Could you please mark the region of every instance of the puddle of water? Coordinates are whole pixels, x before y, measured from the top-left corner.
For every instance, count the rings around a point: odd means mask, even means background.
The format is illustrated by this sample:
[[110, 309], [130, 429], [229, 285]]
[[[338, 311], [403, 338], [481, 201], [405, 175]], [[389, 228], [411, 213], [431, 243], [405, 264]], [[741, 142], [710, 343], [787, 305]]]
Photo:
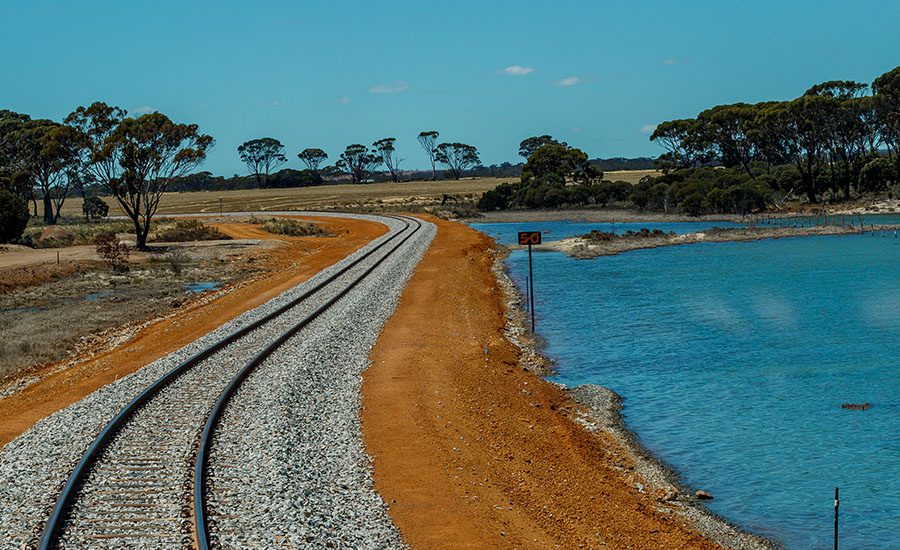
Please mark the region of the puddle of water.
[[212, 282], [207, 282], [185, 283], [185, 287], [188, 291], [193, 292], [204, 292], [212, 290], [217, 290], [222, 287], [224, 283], [220, 281], [210, 281]]
[[0, 313], [25, 312], [29, 312], [36, 311], [43, 309], [39, 306], [31, 306], [33, 307], [7, 309], [0, 311]]

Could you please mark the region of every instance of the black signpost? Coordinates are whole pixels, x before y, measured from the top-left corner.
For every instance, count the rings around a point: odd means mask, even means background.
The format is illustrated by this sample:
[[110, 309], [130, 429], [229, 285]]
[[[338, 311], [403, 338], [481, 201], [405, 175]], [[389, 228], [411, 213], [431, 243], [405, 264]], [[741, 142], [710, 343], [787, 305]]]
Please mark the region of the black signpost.
[[528, 245], [529, 263], [529, 277], [530, 285], [529, 285], [531, 313], [531, 329], [533, 333], [535, 329], [535, 313], [534, 290], [534, 281], [532, 263], [532, 244], [541, 244], [541, 233], [538, 231], [518, 232], [518, 241], [519, 245]]

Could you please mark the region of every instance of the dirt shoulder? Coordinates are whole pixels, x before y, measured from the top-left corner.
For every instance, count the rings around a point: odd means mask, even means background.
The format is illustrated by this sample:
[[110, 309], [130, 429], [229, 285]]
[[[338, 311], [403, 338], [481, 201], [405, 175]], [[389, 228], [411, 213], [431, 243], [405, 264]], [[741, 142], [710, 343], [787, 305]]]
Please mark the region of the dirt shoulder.
[[[802, 228], [786, 227], [764, 227], [714, 228], [699, 232], [677, 235], [673, 233], [654, 232], [611, 235], [603, 234], [596, 238], [571, 237], [557, 241], [550, 241], [534, 246], [535, 250], [559, 251], [578, 259], [585, 259], [616, 254], [632, 250], [708, 242], [731, 242], [794, 237], [855, 234], [866, 232], [858, 227], [844, 226], [819, 226]], [[879, 226], [876, 232], [891, 232], [900, 229], [895, 226]], [[512, 249], [521, 247], [512, 245]]]
[[708, 549], [720, 547], [701, 536], [657, 495], [640, 492], [629, 452], [615, 436], [602, 430], [591, 434], [579, 421], [586, 413], [563, 390], [520, 367], [520, 350], [505, 337], [506, 303], [492, 269], [496, 252], [489, 237], [455, 223], [431, 219], [440, 230], [403, 294], [401, 302], [371, 353], [372, 367], [364, 374], [362, 419], [365, 444], [374, 458], [374, 484], [389, 505], [392, 519], [413, 548], [532, 548], [542, 547]]
[[302, 216], [302, 219], [320, 224], [337, 236], [331, 237], [283, 237], [269, 234], [250, 224], [220, 224], [219, 230], [236, 239], [281, 239], [287, 244], [270, 249], [263, 247], [255, 248], [252, 257], [264, 265], [263, 271], [198, 298], [189, 300], [154, 318], [121, 323], [115, 328], [86, 340], [70, 358], [22, 370], [0, 382], [0, 395], [9, 395], [0, 401], [0, 446], [4, 445], [39, 420], [79, 400], [95, 390], [191, 342], [238, 315], [263, 303], [314, 275], [385, 232], [387, 227], [379, 223], [352, 219]]

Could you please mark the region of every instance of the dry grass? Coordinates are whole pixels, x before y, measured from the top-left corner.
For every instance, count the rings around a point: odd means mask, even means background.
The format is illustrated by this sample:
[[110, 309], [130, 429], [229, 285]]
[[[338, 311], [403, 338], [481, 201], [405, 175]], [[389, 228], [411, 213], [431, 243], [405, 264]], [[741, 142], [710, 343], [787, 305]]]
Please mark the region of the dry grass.
[[[516, 181], [518, 178], [469, 178], [460, 180], [421, 181], [393, 183], [323, 185], [314, 187], [276, 189], [167, 193], [162, 199], [159, 210], [159, 215], [199, 213], [218, 214], [222, 199], [222, 210], [226, 212], [242, 211], [252, 212], [341, 209], [347, 210], [396, 211], [405, 210], [422, 211], [424, 207], [439, 204], [444, 194], [454, 195], [462, 201], [475, 201], [486, 191], [492, 189], [501, 183]], [[621, 180], [636, 184], [646, 175], [658, 175], [659, 171], [649, 170], [605, 172], [604, 179]], [[75, 218], [81, 214], [82, 200], [73, 198], [66, 201], [63, 211], [63, 215]], [[110, 206], [110, 215], [122, 215], [121, 210], [113, 197], [102, 197]]]
[[[295, 210], [348, 209], [370, 206], [374, 208], [391, 206], [399, 204], [418, 205], [431, 205], [440, 202], [444, 193], [464, 198], [476, 198], [501, 183], [512, 181], [516, 178], [470, 178], [472, 179], [390, 183], [325, 185], [314, 187], [213, 192], [209, 191], [178, 193], [167, 193], [160, 202], [159, 215], [195, 213], [214, 214], [219, 212], [219, 201], [221, 197], [223, 211], [242, 211], [257, 212]], [[77, 217], [81, 210], [81, 199], [75, 198], [66, 201], [62, 213], [67, 216]], [[113, 197], [102, 197], [110, 206], [110, 215], [122, 215], [121, 210]]]

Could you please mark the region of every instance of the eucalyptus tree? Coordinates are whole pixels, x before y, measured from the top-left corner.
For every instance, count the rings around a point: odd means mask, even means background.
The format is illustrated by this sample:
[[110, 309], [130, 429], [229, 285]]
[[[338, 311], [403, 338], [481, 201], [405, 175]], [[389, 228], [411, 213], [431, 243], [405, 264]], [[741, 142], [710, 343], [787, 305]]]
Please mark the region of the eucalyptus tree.
[[373, 150], [387, 169], [393, 182], [399, 182], [399, 165], [404, 159], [398, 158], [394, 145], [396, 138], [388, 137], [390, 138], [384, 138], [373, 143]]
[[247, 166], [250, 172], [256, 179], [259, 188], [264, 188], [268, 176], [277, 168], [288, 161], [284, 153], [284, 147], [278, 139], [267, 137], [247, 141], [237, 148], [241, 159]]
[[478, 165], [480, 162], [478, 153], [475, 147], [467, 144], [456, 142], [451, 143], [443, 143], [437, 146], [436, 151], [436, 160], [441, 163], [447, 166], [449, 171], [455, 180], [459, 180], [463, 172], [469, 168]]
[[58, 222], [61, 209], [69, 192], [80, 179], [79, 154], [79, 138], [78, 131], [71, 127], [47, 120], [37, 120], [18, 133], [25, 144], [19, 152], [25, 156], [27, 169], [32, 179], [40, 191], [42, 196], [45, 223], [52, 226]]
[[349, 175], [353, 184], [357, 184], [368, 180], [371, 174], [382, 162], [380, 156], [373, 151], [369, 151], [367, 147], [361, 144], [350, 144], [341, 155], [335, 166]]
[[212, 136], [200, 134], [197, 124], [177, 124], [161, 113], [149, 113], [136, 118], [126, 118], [126, 111], [97, 101], [88, 108], [80, 107], [65, 120], [79, 132], [82, 156], [86, 159], [85, 169], [97, 182], [108, 185], [112, 194], [135, 226], [137, 247], [145, 250], [152, 218], [156, 213], [163, 194], [175, 178], [182, 177], [202, 163], [214, 142]]
[[889, 155], [900, 155], [900, 66], [876, 78], [872, 85], [873, 94], [883, 140], [888, 149]]
[[305, 163], [309, 170], [312, 170], [318, 172], [320, 164], [328, 158], [327, 154], [324, 150], [317, 148], [307, 148], [297, 155], [300, 160]]
[[[527, 161], [538, 148], [545, 145], [555, 144], [559, 144], [561, 143], [554, 139], [549, 135], [543, 135], [541, 136], [534, 136], [527, 138], [520, 142], [519, 147], [518, 154], [523, 157]], [[562, 143], [564, 146], [568, 144]]]
[[417, 137], [418, 141], [428, 156], [432, 169], [432, 181], [436, 181], [436, 171], [435, 167], [436, 161], [436, 151], [437, 139], [439, 136], [439, 132], [435, 131], [421, 131]]

